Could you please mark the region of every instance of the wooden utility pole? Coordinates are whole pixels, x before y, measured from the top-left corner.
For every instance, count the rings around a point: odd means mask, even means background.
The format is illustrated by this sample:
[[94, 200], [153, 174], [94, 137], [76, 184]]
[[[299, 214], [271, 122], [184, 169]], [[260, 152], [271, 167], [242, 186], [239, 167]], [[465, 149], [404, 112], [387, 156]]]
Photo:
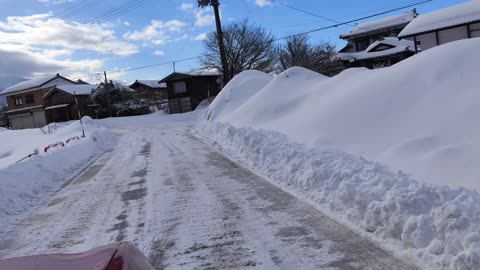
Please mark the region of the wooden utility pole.
[[74, 96], [77, 108], [77, 111], [78, 115], [82, 130], [82, 136], [80, 137], [85, 138], [85, 133], [83, 125], [82, 118], [80, 110], [78, 101], [77, 96], [75, 90], [74, 92]]
[[112, 109], [110, 99], [110, 91], [108, 82], [107, 77], [106, 71], [104, 71], [105, 85], [106, 94], [107, 100], [107, 105], [109, 117], [112, 117]]
[[224, 42], [219, 11], [219, 0], [198, 0], [198, 4], [200, 7], [204, 7], [210, 5], [213, 7], [215, 16], [217, 35], [218, 42], [220, 55], [222, 64], [223, 74], [223, 84], [226, 85], [230, 79], [229, 76], [228, 66], [227, 61]]

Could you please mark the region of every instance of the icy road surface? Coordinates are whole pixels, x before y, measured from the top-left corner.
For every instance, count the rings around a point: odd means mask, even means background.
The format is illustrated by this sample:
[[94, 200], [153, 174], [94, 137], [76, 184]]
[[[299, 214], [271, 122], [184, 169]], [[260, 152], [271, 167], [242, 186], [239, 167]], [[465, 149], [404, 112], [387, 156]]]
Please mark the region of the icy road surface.
[[114, 151], [105, 154], [64, 187], [33, 215], [17, 226], [9, 235], [9, 239], [0, 239], [0, 257], [8, 257], [42, 253], [77, 252], [115, 241], [131, 240], [142, 250], [156, 269], [223, 269], [227, 268], [292, 269], [414, 269], [410, 265], [398, 259], [369, 241], [362, 238], [312, 207], [234, 163], [191, 135], [192, 123], [184, 122], [157, 124], [115, 120], [108, 122], [120, 137], [118, 145]]

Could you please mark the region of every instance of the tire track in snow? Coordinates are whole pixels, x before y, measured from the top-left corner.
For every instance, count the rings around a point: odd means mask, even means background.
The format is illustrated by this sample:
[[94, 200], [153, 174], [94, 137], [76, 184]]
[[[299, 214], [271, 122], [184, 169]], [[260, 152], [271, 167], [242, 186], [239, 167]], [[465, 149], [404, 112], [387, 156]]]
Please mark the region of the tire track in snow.
[[317, 269], [321, 268], [340, 269], [412, 269], [412, 267], [359, 236], [302, 202], [226, 158], [202, 142], [189, 135], [185, 123], [163, 125], [159, 128], [124, 128], [119, 148], [113, 151], [103, 167], [93, 165], [89, 167], [98, 173], [86, 173], [85, 179], [75, 180], [52, 198], [49, 203], [18, 227], [6, 249], [9, 256], [48, 252], [78, 252], [117, 240], [133, 241], [146, 254], [157, 269], [195, 268], [199, 269], [250, 268]]

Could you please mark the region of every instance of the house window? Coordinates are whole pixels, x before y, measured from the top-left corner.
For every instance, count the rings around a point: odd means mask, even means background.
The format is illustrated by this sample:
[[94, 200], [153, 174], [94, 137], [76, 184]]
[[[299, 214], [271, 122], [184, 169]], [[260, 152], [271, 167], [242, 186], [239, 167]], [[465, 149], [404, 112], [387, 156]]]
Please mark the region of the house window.
[[34, 99], [34, 95], [32, 94], [27, 94], [26, 97], [26, 102], [27, 104], [31, 104], [35, 102]]
[[370, 43], [369, 39], [364, 39], [366, 40], [361, 40], [356, 42], [357, 44], [357, 51], [362, 51], [366, 49], [367, 49], [370, 44]]
[[378, 45], [374, 48], [369, 51], [372, 52], [382, 51], [394, 48], [395, 47], [387, 44], [380, 44]]
[[23, 102], [22, 97], [15, 97], [15, 105], [18, 106], [23, 105]]
[[173, 84], [174, 92], [178, 94], [179, 93], [183, 93], [187, 92], [186, 84], [183, 80], [182, 82], [177, 82]]

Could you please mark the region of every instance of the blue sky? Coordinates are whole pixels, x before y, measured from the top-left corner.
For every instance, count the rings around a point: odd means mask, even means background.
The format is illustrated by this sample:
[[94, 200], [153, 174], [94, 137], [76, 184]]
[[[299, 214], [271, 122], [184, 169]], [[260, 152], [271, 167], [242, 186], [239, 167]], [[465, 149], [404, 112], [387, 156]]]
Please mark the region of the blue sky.
[[[19, 0], [0, 0], [0, 75], [15, 75], [27, 77], [58, 72], [71, 76], [73, 80], [80, 77], [95, 82], [97, 72], [119, 70], [160, 63], [200, 55], [203, 51], [202, 38], [214, 28], [212, 9], [198, 9], [196, 0]], [[275, 37], [280, 37], [326, 26], [333, 23], [263, 0], [220, 0], [222, 17], [224, 24], [246, 18], [272, 32]], [[346, 0], [342, 1], [320, 0], [282, 0], [283, 3], [335, 20], [343, 21], [365, 16], [421, 1], [397, 0]], [[129, 82], [139, 79], [160, 79], [172, 71], [171, 64], [152, 68], [133, 71], [111, 73], [111, 77]], [[336, 28], [310, 34], [310, 41], [314, 43], [325, 41], [333, 43], [340, 48], [345, 43], [337, 38], [340, 34], [349, 30], [350, 26]], [[416, 7], [420, 14], [467, 1], [468, 0], [434, 0]], [[177, 63], [177, 70], [189, 70], [198, 67], [198, 60]], [[82, 23], [95, 21], [96, 22], [84, 26]]]

